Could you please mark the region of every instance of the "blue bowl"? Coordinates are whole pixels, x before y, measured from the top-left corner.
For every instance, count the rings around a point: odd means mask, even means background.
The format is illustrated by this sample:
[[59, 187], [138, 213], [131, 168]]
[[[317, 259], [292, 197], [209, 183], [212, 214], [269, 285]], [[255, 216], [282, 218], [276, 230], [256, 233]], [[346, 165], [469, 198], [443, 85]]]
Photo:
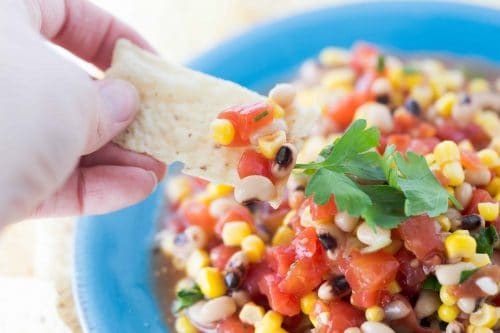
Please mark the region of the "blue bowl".
[[[195, 69], [236, 82], [255, 90], [265, 90], [271, 83], [288, 76], [305, 59], [315, 56], [324, 47], [330, 45], [348, 47], [357, 40], [364, 40], [391, 49], [412, 52], [420, 51], [441, 52], [493, 61], [500, 62], [500, 45], [497, 41], [500, 34], [500, 11], [475, 6], [445, 2], [387, 2], [347, 5], [322, 9], [282, 19], [259, 26], [250, 31], [228, 41], [199, 57], [190, 64]], [[151, 253], [152, 238], [156, 230], [161, 204], [162, 192], [160, 188], [146, 200], [137, 205], [109, 215], [81, 218], [78, 223], [76, 237], [74, 285], [80, 318], [85, 331], [102, 333], [129, 332], [169, 332], [162, 320], [162, 315], [154, 294]]]

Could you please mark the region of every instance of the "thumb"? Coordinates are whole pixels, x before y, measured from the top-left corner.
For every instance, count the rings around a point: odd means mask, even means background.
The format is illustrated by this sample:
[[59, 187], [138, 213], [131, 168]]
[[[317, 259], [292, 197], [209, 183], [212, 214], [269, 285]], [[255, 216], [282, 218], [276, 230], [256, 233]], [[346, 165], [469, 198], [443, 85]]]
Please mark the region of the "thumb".
[[133, 120], [139, 108], [139, 99], [137, 91], [133, 85], [123, 80], [102, 80], [93, 82], [97, 90], [98, 100], [95, 118], [87, 134], [87, 142], [83, 152], [84, 155], [91, 153], [102, 147], [129, 125]]

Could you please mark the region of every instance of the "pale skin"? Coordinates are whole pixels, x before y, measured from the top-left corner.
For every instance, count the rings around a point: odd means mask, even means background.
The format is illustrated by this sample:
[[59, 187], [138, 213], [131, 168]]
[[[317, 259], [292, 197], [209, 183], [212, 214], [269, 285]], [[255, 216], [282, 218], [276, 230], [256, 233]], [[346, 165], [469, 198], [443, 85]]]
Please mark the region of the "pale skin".
[[83, 0], [3, 0], [0, 4], [0, 142], [1, 167], [0, 172], [0, 227], [24, 218], [106, 213], [139, 202], [152, 192], [165, 173], [165, 165], [147, 156], [124, 150], [109, 142], [132, 121], [138, 109], [138, 96], [134, 87], [126, 82], [115, 80], [96, 81], [78, 66], [50, 48], [47, 41], [58, 45], [103, 70], [110, 66], [113, 48], [117, 38], [125, 38], [142, 47], [151, 50], [147, 42], [130, 28], [101, 9]]

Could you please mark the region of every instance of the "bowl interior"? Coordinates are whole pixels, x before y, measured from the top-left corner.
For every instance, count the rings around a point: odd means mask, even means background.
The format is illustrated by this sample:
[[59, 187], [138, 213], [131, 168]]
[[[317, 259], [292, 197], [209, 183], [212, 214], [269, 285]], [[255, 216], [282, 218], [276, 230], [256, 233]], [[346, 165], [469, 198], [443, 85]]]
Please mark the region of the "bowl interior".
[[[314, 56], [325, 46], [332, 45], [348, 47], [358, 40], [372, 42], [385, 48], [411, 52], [421, 51], [442, 52], [500, 62], [500, 44], [496, 42], [500, 29], [499, 11], [461, 4], [414, 1], [416, 2], [387, 2], [349, 5], [322, 9], [286, 18], [263, 25], [224, 43], [193, 61], [191, 67], [241, 84], [255, 90], [264, 91], [273, 83], [285, 78], [304, 60]], [[152, 238], [156, 230], [161, 203], [162, 191], [161, 186], [154, 194], [138, 205], [108, 215], [86, 217], [79, 220], [76, 234], [74, 288], [82, 324], [86, 332], [153, 332], [164, 333], [168, 331], [163, 322], [161, 312], [153, 294], [151, 256]]]

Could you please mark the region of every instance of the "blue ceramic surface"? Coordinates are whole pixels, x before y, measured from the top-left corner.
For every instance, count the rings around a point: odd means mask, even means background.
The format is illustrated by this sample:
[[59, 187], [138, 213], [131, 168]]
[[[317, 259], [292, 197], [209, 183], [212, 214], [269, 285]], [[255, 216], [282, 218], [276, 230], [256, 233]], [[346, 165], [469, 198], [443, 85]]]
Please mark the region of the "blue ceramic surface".
[[[264, 91], [271, 83], [288, 76], [305, 59], [315, 56], [323, 46], [334, 45], [349, 47], [355, 40], [366, 40], [386, 48], [412, 52], [418, 51], [444, 52], [465, 56], [472, 56], [500, 63], [500, 12], [490, 9], [447, 2], [415, 2], [379, 3], [359, 4], [328, 8], [306, 13], [265, 24], [226, 42], [193, 61], [191, 67], [219, 77], [235, 81], [252, 89]], [[145, 201], [133, 207], [108, 215], [82, 218], [78, 221], [75, 251], [75, 272], [74, 289], [83, 326], [86, 332], [110, 333], [147, 332], [164, 333], [169, 332], [162, 321], [161, 313], [153, 293], [151, 258], [150, 251], [161, 205], [161, 188]]]

